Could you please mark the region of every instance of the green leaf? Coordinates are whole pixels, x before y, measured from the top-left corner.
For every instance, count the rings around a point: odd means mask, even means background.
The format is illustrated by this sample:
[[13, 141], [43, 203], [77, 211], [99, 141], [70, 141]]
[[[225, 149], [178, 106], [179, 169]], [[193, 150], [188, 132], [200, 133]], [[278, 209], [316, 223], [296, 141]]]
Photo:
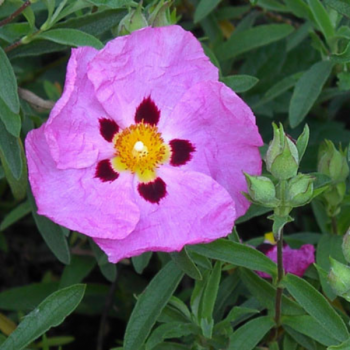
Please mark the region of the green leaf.
[[132, 0], [86, 0], [90, 3], [98, 7], [103, 6], [105, 6], [112, 9], [117, 9], [130, 5], [134, 1]]
[[152, 280], [144, 292], [139, 297], [128, 322], [125, 334], [124, 343], [124, 350], [139, 350], [144, 343], [158, 317], [174, 292], [183, 277], [183, 272], [177, 268], [174, 262], [170, 261], [166, 266], [162, 268]]
[[322, 4], [319, 0], [308, 0], [309, 5], [315, 19], [320, 29], [327, 41], [332, 37], [333, 37], [335, 33], [333, 25], [330, 19], [328, 14]]
[[51, 41], [59, 44], [72, 46], [76, 47], [83, 46], [90, 46], [99, 49], [103, 48], [103, 45], [100, 40], [91, 35], [75, 29], [54, 29], [49, 31], [42, 33], [36, 36], [36, 39], [43, 39]]
[[322, 61], [315, 64], [307, 71], [303, 75], [297, 83], [294, 90], [289, 108], [289, 119], [291, 127], [293, 128], [300, 124], [311, 109], [321, 92], [323, 87], [331, 72], [333, 67], [333, 63], [326, 61]]
[[328, 5], [340, 13], [350, 18], [350, 4], [348, 0], [324, 0], [324, 2], [327, 6]]
[[95, 242], [91, 239], [89, 241], [92, 249], [96, 258], [97, 262], [101, 272], [106, 279], [111, 282], [114, 282], [117, 276], [117, 271], [116, 264], [110, 263], [107, 256]]
[[[257, 275], [257, 274], [247, 269], [240, 269], [240, 275], [243, 283], [248, 289], [253, 296], [265, 307], [273, 313], [275, 309], [275, 305], [276, 289], [273, 285]], [[288, 298], [284, 295], [282, 295], [282, 313], [285, 315], [300, 315], [305, 313], [303, 309], [295, 302]]]
[[190, 323], [171, 322], [171, 323], [162, 324], [153, 331], [146, 343], [145, 350], [151, 350], [155, 348], [158, 344], [162, 343], [165, 339], [178, 338], [192, 334], [198, 333], [198, 327]]
[[350, 338], [348, 339], [341, 344], [328, 347], [327, 350], [349, 350], [350, 348]]
[[197, 23], [203, 19], [211, 12], [217, 7], [221, 0], [213, 0], [209, 1], [205, 0], [200, 0], [200, 1], [197, 6], [194, 15], [194, 23]]
[[20, 114], [13, 113], [10, 109], [5, 103], [1, 97], [0, 98], [0, 118], [5, 126], [7, 131], [13, 136], [15, 137], [19, 137], [20, 136], [21, 124], [21, 119], [19, 115]]
[[319, 323], [310, 316], [306, 315], [302, 315], [300, 316], [284, 316], [282, 319], [282, 324], [288, 326], [292, 328], [298, 332], [303, 334], [317, 341], [322, 344], [327, 346], [332, 345], [339, 342], [331, 336], [333, 335], [329, 333], [325, 329], [320, 332], [320, 327]]
[[6, 167], [9, 169], [15, 180], [19, 180], [21, 177], [23, 169], [22, 157], [23, 149], [20, 139], [15, 137], [7, 132], [6, 128], [3, 122], [1, 117], [0, 119], [0, 155], [4, 169], [6, 175]]
[[1, 350], [20, 350], [24, 348], [51, 328], [57, 326], [62, 323], [67, 316], [72, 313], [79, 304], [83, 297], [85, 290], [85, 285], [75, 285], [70, 287], [60, 290], [52, 294], [48, 297], [37, 307], [25, 317], [16, 329], [6, 340], [1, 346]]
[[293, 339], [292, 337], [287, 334], [285, 334], [283, 340], [283, 345], [282, 349], [285, 350], [296, 350], [298, 345]]
[[151, 258], [153, 254], [152, 252], [146, 252], [138, 256], [132, 257], [132, 263], [137, 273], [142, 274], [143, 270], [147, 267]]
[[54, 282], [50, 282], [48, 283], [36, 283], [20, 287], [9, 289], [0, 293], [0, 309], [4, 310], [15, 311], [29, 311], [33, 309], [49, 295], [55, 291], [58, 287], [58, 283]]
[[311, 202], [312, 209], [316, 219], [316, 221], [322, 233], [326, 234], [327, 232], [328, 234], [327, 226], [328, 216], [325, 208], [324, 207], [323, 203], [317, 200], [315, 200]]
[[96, 261], [93, 257], [85, 256], [74, 256], [73, 254], [70, 264], [65, 267], [63, 271], [60, 282], [60, 288], [64, 288], [81, 282], [85, 277], [89, 275], [89, 274], [96, 265]]
[[37, 214], [37, 207], [31, 191], [28, 191], [28, 198], [32, 208], [32, 213], [35, 222], [39, 231], [47, 245], [58, 260], [65, 264], [70, 264], [70, 253], [66, 237], [65, 236], [59, 225], [56, 224], [44, 216]]
[[335, 54], [331, 55], [331, 61], [335, 63], [337, 63], [344, 64], [349, 62], [350, 60], [350, 43], [349, 41], [344, 51], [339, 54]]
[[262, 253], [251, 247], [238, 243], [222, 239], [220, 239], [208, 244], [199, 245], [188, 247], [188, 249], [205, 256], [209, 258], [215, 259], [233, 264], [233, 265], [245, 267], [251, 269], [265, 272], [275, 277], [277, 272], [276, 264]]
[[17, 90], [17, 83], [15, 75], [12, 67], [10, 62], [2, 48], [0, 47], [0, 96], [9, 108], [13, 113], [18, 114], [20, 109], [19, 100]]
[[294, 30], [292, 26], [285, 24], [272, 24], [270, 25], [262, 25], [242, 31], [236, 34], [233, 34], [226, 43], [222, 44], [222, 46], [218, 48], [217, 55], [221, 60], [233, 58], [241, 54], [252, 50], [259, 47], [264, 46], [282, 39], [291, 34]]
[[255, 77], [247, 75], [232, 75], [234, 76], [229, 76], [222, 78], [222, 82], [228, 86], [234, 91], [237, 93], [241, 93], [247, 91], [253, 87], [258, 83], [259, 79]]
[[247, 221], [254, 217], [260, 216], [265, 214], [269, 212], [271, 212], [272, 209], [270, 208], [266, 208], [258, 205], [252, 204], [249, 208], [247, 212], [242, 216], [235, 221], [235, 224], [239, 224]]
[[15, 208], [8, 214], [7, 214], [3, 220], [0, 225], [0, 231], [3, 231], [13, 224], [15, 223], [27, 215], [31, 212], [31, 207], [29, 201], [20, 204]]
[[304, 127], [302, 134], [298, 137], [296, 144], [298, 152], [299, 158], [299, 163], [303, 157], [309, 141], [310, 131], [308, 126], [307, 123]]
[[284, 1], [291, 12], [296, 16], [300, 18], [304, 18], [313, 21], [313, 16], [311, 11], [309, 7], [303, 0], [284, 0]]
[[299, 344], [304, 348], [308, 350], [317, 350], [316, 343], [315, 341], [308, 337], [302, 334], [287, 326], [284, 326], [285, 330], [290, 337], [292, 338]]
[[9, 43], [13, 42], [22, 37], [30, 33], [30, 27], [28, 23], [21, 22], [23, 23], [11, 23], [4, 26], [0, 28], [0, 38], [4, 40]]
[[171, 257], [177, 266], [185, 273], [189, 276], [194, 279], [202, 279], [202, 276], [199, 270], [188, 254], [185, 247], [184, 247], [182, 251], [178, 252], [174, 252], [170, 254]]
[[343, 320], [330, 305], [323, 295], [318, 292], [315, 288], [306, 281], [294, 275], [288, 274], [283, 281], [284, 284], [290, 293], [303, 308], [320, 324], [320, 326], [331, 333], [336, 340], [340, 341], [344, 341], [350, 336]]
[[274, 322], [272, 318], [268, 316], [263, 316], [252, 320], [246, 323], [235, 331], [230, 337], [229, 345], [227, 350], [252, 350], [272, 327], [274, 326]]

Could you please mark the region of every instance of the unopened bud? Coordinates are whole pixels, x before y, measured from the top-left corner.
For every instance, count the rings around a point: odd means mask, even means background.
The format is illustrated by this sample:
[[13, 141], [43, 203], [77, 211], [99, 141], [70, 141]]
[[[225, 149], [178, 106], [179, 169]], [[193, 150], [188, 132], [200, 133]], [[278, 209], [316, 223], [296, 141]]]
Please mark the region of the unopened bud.
[[168, 1], [160, 0], [162, 1], [158, 2], [156, 6], [150, 9], [149, 13], [148, 22], [152, 27], [159, 27], [171, 25], [176, 23], [176, 12], [170, 13], [170, 6], [171, 6], [173, 2], [172, 0]]
[[121, 36], [129, 34], [132, 32], [137, 30], [148, 26], [148, 23], [145, 17], [142, 12], [142, 2], [140, 2], [137, 7], [136, 9], [129, 10], [129, 12], [120, 22], [118, 28], [118, 35]]
[[311, 201], [313, 194], [313, 183], [315, 179], [312, 176], [308, 175], [299, 174], [290, 180], [288, 184], [288, 190], [287, 195], [289, 204], [293, 207], [303, 206], [304, 205]]
[[282, 124], [278, 127], [273, 123], [274, 132], [274, 136], [268, 148], [266, 158], [266, 166], [268, 171], [276, 178], [280, 180], [286, 180], [296, 175], [299, 165], [299, 157], [297, 148], [295, 144], [285, 135]]
[[330, 257], [331, 269], [328, 275], [328, 280], [331, 287], [336, 294], [344, 298], [350, 302], [350, 267], [347, 266], [335, 260]]
[[328, 176], [335, 182], [340, 182], [345, 181], [349, 174], [349, 167], [346, 160], [346, 152], [340, 151], [337, 150], [332, 142], [327, 139], [324, 144], [322, 144], [319, 151], [318, 160], [318, 171]]
[[258, 204], [262, 205], [266, 207], [275, 207], [279, 204], [279, 200], [276, 197], [276, 193], [275, 186], [269, 178], [261, 176], [251, 176], [245, 173], [246, 180], [248, 185], [248, 189], [249, 195], [248, 199]]

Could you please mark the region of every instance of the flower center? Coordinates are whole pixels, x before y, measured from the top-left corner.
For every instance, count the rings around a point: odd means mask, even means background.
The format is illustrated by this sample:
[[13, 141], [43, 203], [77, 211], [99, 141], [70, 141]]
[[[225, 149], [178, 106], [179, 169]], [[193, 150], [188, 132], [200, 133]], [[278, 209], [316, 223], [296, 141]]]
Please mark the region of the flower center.
[[170, 148], [164, 141], [156, 126], [141, 122], [131, 126], [116, 134], [113, 141], [116, 152], [116, 157], [112, 162], [113, 167], [118, 171], [128, 170], [138, 175], [141, 182], [148, 182], [153, 180], [157, 177], [155, 171], [160, 165], [165, 163], [170, 157]]

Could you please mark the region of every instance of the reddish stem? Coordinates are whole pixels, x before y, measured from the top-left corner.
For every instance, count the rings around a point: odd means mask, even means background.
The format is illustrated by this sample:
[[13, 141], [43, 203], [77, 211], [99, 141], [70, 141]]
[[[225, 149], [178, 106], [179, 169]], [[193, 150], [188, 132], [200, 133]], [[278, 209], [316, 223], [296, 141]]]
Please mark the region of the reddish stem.
[[28, 0], [20, 7], [13, 13], [7, 18], [1, 21], [0, 22], [0, 27], [5, 25], [12, 21], [12, 20], [23, 12], [27, 7], [31, 5], [31, 4], [30, 0]]

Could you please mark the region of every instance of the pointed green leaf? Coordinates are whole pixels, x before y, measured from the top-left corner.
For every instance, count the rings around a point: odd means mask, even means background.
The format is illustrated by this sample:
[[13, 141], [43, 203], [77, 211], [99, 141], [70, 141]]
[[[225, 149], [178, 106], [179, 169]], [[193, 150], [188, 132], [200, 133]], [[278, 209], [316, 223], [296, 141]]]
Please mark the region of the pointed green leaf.
[[188, 249], [204, 256], [233, 264], [233, 265], [245, 267], [251, 269], [265, 272], [273, 276], [277, 274], [276, 264], [262, 253], [251, 247], [238, 243], [222, 239], [220, 239], [208, 244], [189, 246]]
[[268, 316], [264, 316], [252, 320], [246, 323], [235, 331], [231, 336], [227, 350], [252, 350], [272, 327], [274, 326], [274, 322], [272, 318]]
[[211, 12], [217, 7], [221, 0], [210, 0], [212, 1], [204, 0], [200, 0], [196, 8], [194, 16], [194, 23], [197, 23], [203, 19]]
[[199, 270], [191, 258], [187, 253], [185, 246], [180, 252], [174, 252], [170, 254], [171, 257], [179, 268], [185, 273], [189, 276], [194, 279], [202, 279], [202, 276]]
[[349, 336], [347, 328], [343, 320], [330, 305], [323, 295], [318, 292], [315, 288], [306, 281], [294, 275], [288, 274], [283, 281], [284, 284], [290, 293], [303, 308], [318, 322], [322, 329], [329, 331], [333, 336], [333, 337], [339, 341], [345, 341]]
[[0, 231], [2, 231], [6, 229], [10, 226], [18, 221], [31, 212], [31, 207], [29, 201], [24, 201], [26, 202], [21, 203], [8, 214], [7, 214], [2, 222], [1, 221], [0, 227]]
[[2, 48], [0, 47], [0, 96], [9, 108], [13, 113], [18, 114], [20, 108], [18, 95], [17, 90], [17, 83], [15, 75], [12, 67], [10, 62]]
[[223, 77], [222, 82], [225, 84], [230, 87], [233, 91], [237, 93], [241, 93], [249, 90], [255, 86], [258, 83], [259, 79], [255, 77], [247, 75], [233, 75], [231, 76]]
[[97, 49], [102, 49], [103, 45], [100, 40], [91, 35], [79, 30], [75, 29], [70, 29], [64, 28], [66, 29], [54, 29], [40, 34], [35, 37], [37, 39], [43, 39], [51, 41], [59, 44], [72, 46], [76, 47], [85, 46], [89, 46], [93, 47]]
[[137, 273], [142, 274], [143, 270], [147, 267], [151, 258], [153, 254], [152, 252], [146, 252], [138, 256], [132, 257], [132, 263]]
[[350, 2], [347, 0], [324, 0], [325, 4], [328, 5], [340, 13], [350, 18]]
[[310, 132], [307, 123], [304, 127], [302, 134], [298, 137], [296, 144], [298, 152], [299, 158], [299, 162], [300, 162], [304, 154], [308, 144]]
[[289, 119], [291, 127], [293, 128], [300, 124], [306, 116], [313, 106], [320, 94], [324, 85], [326, 82], [333, 68], [333, 63], [327, 61], [323, 61], [315, 64], [300, 78], [295, 87], [289, 107]]
[[96, 258], [97, 262], [101, 272], [106, 279], [110, 282], [114, 282], [117, 276], [117, 273], [116, 264], [110, 263], [107, 256], [95, 242], [91, 239], [90, 238], [89, 242], [92, 249]]
[[139, 350], [144, 343], [158, 317], [174, 292], [183, 277], [183, 272], [177, 268], [174, 262], [170, 261], [166, 266], [162, 268], [152, 280], [144, 292], [139, 297], [131, 315], [126, 329], [124, 341], [124, 350]]
[[348, 339], [342, 343], [338, 345], [334, 345], [327, 348], [327, 350], [349, 350], [350, 348], [350, 338]]
[[332, 37], [333, 37], [335, 33], [333, 25], [326, 10], [322, 4], [319, 0], [308, 0], [309, 5], [315, 19], [321, 31], [325, 37], [327, 41]]
[[60, 290], [52, 294], [48, 297], [37, 307], [25, 317], [16, 329], [6, 340], [1, 346], [1, 350], [20, 350], [24, 348], [51, 328], [57, 326], [62, 323], [67, 316], [72, 313], [82, 300], [85, 290], [85, 285], [73, 285], [73, 286]]
[[331, 61], [335, 63], [337, 63], [344, 64], [349, 62], [350, 60], [350, 43], [349, 41], [346, 47], [343, 52], [339, 53], [340, 54], [335, 54], [331, 55]]
[[5, 126], [7, 131], [12, 135], [15, 137], [19, 137], [20, 136], [21, 124], [21, 119], [18, 113], [13, 113], [1, 97], [0, 98], [0, 118]]

